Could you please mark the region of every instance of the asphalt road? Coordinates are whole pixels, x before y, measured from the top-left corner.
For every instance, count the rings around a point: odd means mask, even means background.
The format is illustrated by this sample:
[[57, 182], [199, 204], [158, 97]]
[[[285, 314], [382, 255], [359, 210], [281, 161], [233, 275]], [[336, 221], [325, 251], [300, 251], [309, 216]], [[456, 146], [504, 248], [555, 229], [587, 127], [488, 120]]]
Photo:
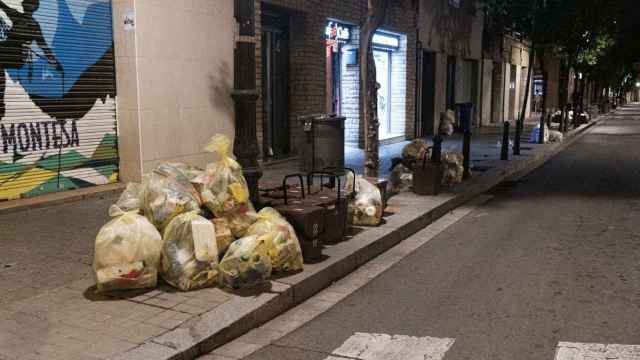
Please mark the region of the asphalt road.
[[640, 107], [633, 107], [592, 129], [587, 135], [542, 167], [517, 183], [494, 190], [494, 198], [362, 288], [316, 319], [248, 358], [252, 360], [323, 360], [356, 332], [456, 339], [444, 360], [547, 360], [554, 359], [556, 347], [560, 341], [612, 344], [640, 344]]

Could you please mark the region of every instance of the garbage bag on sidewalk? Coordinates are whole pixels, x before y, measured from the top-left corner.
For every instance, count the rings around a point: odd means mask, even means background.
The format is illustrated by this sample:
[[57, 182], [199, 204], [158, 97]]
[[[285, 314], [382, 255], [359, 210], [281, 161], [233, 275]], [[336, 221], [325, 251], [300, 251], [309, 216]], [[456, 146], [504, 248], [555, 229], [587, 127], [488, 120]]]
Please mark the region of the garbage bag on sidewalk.
[[439, 128], [439, 133], [442, 135], [450, 136], [454, 133], [455, 127], [454, 129], [455, 121], [455, 112], [451, 110], [447, 110], [447, 111], [441, 114], [441, 120]]
[[388, 188], [388, 194], [397, 194], [403, 192], [411, 191], [413, 184], [413, 171], [404, 165], [400, 163], [394, 167], [389, 177]]
[[216, 153], [221, 157], [220, 161], [210, 163], [204, 172], [192, 180], [198, 189], [205, 205], [218, 218], [227, 218], [233, 233], [235, 237], [243, 237], [250, 225], [256, 220], [255, 211], [249, 199], [249, 190], [240, 165], [232, 156], [231, 152], [232, 148], [231, 140], [226, 136], [218, 134], [213, 137], [205, 149], [207, 152]]
[[132, 211], [142, 209], [141, 198], [143, 188], [143, 184], [132, 182], [128, 184], [116, 203], [109, 208], [109, 215], [112, 217], [118, 216], [121, 212], [125, 212]]
[[564, 134], [562, 132], [555, 130], [550, 130], [549, 133], [549, 141], [552, 142], [563, 142], [564, 138]]
[[149, 177], [145, 184], [142, 194], [142, 203], [144, 214], [161, 232], [175, 216], [187, 212], [199, 210], [201, 205], [201, 201], [198, 192], [191, 183], [189, 179], [190, 174], [184, 171], [191, 168], [187, 165], [178, 163], [165, 163], [156, 168]]
[[216, 237], [216, 241], [218, 249], [219, 254], [224, 254], [232, 242], [236, 240], [232, 233], [230, 227], [228, 220], [224, 218], [216, 218], [211, 220], [214, 225]]
[[93, 267], [96, 278], [98, 292], [113, 290], [155, 287], [157, 283], [158, 270], [160, 263], [162, 240], [160, 233], [147, 218], [138, 214], [136, 209], [132, 211], [116, 214], [112, 220], [101, 228], [95, 240], [95, 249]]
[[464, 171], [463, 162], [464, 158], [462, 154], [458, 153], [444, 153], [441, 158], [443, 174], [442, 185], [447, 186], [452, 186], [461, 183], [463, 179], [463, 175]]
[[368, 181], [359, 174], [356, 178], [354, 190], [353, 174], [347, 173], [346, 189], [347, 193], [354, 192], [355, 196], [349, 201], [348, 210], [348, 220], [351, 225], [376, 226], [381, 223], [383, 211], [381, 193], [378, 187]]
[[236, 240], [232, 243], [226, 253], [219, 266], [221, 274], [222, 283], [227, 286], [235, 289], [255, 287], [267, 281], [272, 272], [272, 266], [268, 251], [266, 238], [253, 235]]
[[217, 285], [219, 281], [218, 262], [218, 250], [214, 225], [212, 222], [198, 215], [197, 211], [181, 214], [172, 219], [165, 230], [163, 238], [161, 275], [166, 282], [180, 290], [185, 291]]
[[303, 260], [301, 246], [293, 228], [274, 208], [266, 207], [261, 210], [258, 214], [258, 220], [247, 230], [247, 235], [254, 235], [262, 237], [266, 240], [267, 250], [271, 260], [272, 268], [274, 272], [282, 272], [303, 270]]
[[[540, 129], [540, 125], [536, 125], [536, 126], [532, 131], [530, 135], [529, 142], [532, 143], [539, 143]], [[544, 128], [544, 137], [543, 142], [547, 144], [550, 140], [550, 131], [547, 125], [545, 125]]]
[[402, 155], [403, 159], [408, 160], [417, 160], [422, 159], [428, 156], [429, 148], [428, 144], [422, 139], [414, 140], [403, 148]]

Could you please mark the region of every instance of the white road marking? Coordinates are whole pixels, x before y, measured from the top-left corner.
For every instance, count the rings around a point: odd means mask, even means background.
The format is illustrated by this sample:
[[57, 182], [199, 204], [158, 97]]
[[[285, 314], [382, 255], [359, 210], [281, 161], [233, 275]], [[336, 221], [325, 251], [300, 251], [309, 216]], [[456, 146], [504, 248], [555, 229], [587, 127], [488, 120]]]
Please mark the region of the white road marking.
[[455, 339], [447, 338], [419, 337], [395, 335], [360, 333], [355, 333], [340, 347], [332, 352], [332, 355], [324, 360], [342, 360], [346, 359], [357, 360], [442, 360], [447, 352], [455, 342]]
[[561, 342], [557, 345], [555, 360], [640, 360], [640, 345], [603, 344], [593, 343], [581, 343]]

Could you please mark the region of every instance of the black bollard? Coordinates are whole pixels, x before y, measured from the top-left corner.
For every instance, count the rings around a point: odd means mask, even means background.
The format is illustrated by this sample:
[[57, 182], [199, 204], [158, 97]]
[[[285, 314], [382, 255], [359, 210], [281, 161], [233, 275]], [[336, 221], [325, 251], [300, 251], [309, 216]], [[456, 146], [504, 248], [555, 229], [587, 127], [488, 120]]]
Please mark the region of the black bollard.
[[543, 144], [544, 144], [545, 130], [545, 113], [543, 112], [540, 118], [540, 125], [539, 123], [540, 129], [538, 139], [538, 143]]
[[516, 119], [515, 123], [516, 127], [515, 132], [514, 146], [513, 153], [515, 155], [520, 155], [520, 141], [522, 133], [522, 129], [520, 125], [520, 121]]
[[471, 131], [469, 127], [467, 127], [464, 132], [463, 143], [463, 169], [464, 167], [463, 175], [463, 179], [467, 179], [471, 176], [470, 167], [470, 158], [471, 160], [470, 152], [471, 144], [470, 146], [471, 138]]
[[504, 123], [503, 133], [503, 137], [501, 151], [501, 160], [509, 160], [509, 140], [510, 124], [507, 120]]
[[441, 163], [442, 147], [443, 138], [439, 135], [435, 135], [433, 139], [433, 143], [432, 154], [431, 159], [432, 163], [437, 164]]
[[464, 133], [463, 140], [463, 179], [467, 179], [471, 176], [470, 167], [471, 130], [474, 105], [474, 103], [458, 103], [456, 105], [458, 109], [459, 115], [459, 119], [460, 125]]

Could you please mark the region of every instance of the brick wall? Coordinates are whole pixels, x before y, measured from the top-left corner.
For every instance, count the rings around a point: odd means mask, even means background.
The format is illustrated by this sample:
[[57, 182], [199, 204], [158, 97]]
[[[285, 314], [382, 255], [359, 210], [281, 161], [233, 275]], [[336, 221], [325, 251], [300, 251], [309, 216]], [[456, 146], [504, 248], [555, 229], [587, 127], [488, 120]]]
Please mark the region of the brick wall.
[[[296, 118], [300, 115], [326, 111], [326, 95], [325, 82], [326, 74], [324, 32], [328, 19], [333, 19], [357, 25], [361, 23], [366, 12], [367, 0], [265, 0], [264, 3], [280, 7], [288, 13], [291, 19], [290, 28], [289, 104], [292, 152], [296, 153], [296, 144], [298, 129]], [[401, 3], [394, 3], [390, 8], [383, 28], [407, 35], [406, 72], [404, 78], [406, 82], [405, 111], [405, 138], [413, 138], [415, 123], [415, 78], [416, 38], [415, 34], [416, 22], [416, 13], [411, 9], [403, 8]], [[262, 1], [256, 0], [257, 47], [256, 62], [258, 78], [257, 87], [261, 93], [262, 87], [261, 34], [262, 30], [260, 18]], [[262, 128], [264, 117], [261, 99], [257, 106], [257, 127], [259, 144], [262, 149]]]

